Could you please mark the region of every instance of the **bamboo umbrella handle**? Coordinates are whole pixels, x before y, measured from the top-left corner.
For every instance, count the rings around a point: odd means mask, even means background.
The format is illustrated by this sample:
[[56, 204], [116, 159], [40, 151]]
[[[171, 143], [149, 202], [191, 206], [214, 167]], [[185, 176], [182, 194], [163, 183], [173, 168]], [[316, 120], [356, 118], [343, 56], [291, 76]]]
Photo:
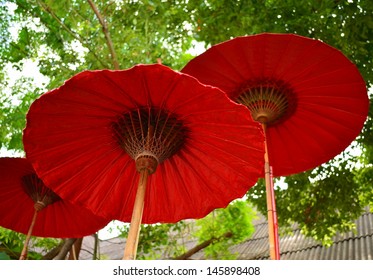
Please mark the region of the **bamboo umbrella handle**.
[[147, 180], [148, 179], [149, 171], [146, 169], [142, 169], [140, 172], [140, 177], [137, 191], [134, 206], [133, 212], [132, 214], [130, 227], [128, 235], [124, 252], [123, 260], [133, 260], [136, 258], [137, 248], [139, 237], [140, 230], [143, 211]]
[[279, 242], [278, 235], [278, 226], [274, 190], [272, 172], [269, 162], [267, 141], [266, 130], [266, 125], [262, 124], [263, 129], [265, 137], [265, 176], [266, 192], [267, 204], [268, 226], [269, 237], [270, 249], [270, 256], [272, 260], [279, 260], [280, 258]]
[[38, 212], [38, 211], [39, 210], [35, 209], [31, 223], [27, 234], [21, 254], [19, 260], [26, 260], [27, 256], [28, 248], [28, 246], [31, 236], [36, 220]]

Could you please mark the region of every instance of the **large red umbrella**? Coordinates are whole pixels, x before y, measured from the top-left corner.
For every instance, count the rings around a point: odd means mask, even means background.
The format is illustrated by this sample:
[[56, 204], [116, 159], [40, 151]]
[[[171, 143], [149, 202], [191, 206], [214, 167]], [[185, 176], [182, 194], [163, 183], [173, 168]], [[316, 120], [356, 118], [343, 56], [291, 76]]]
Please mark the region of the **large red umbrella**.
[[215, 208], [224, 207], [232, 200], [243, 196], [259, 177], [263, 166], [264, 137], [259, 125], [252, 120], [246, 107], [233, 103], [220, 89], [200, 84], [195, 78], [174, 71], [163, 65], [139, 65], [127, 70], [115, 71], [85, 71], [68, 80], [62, 87], [45, 94], [33, 103], [27, 115], [27, 124], [24, 134], [24, 143], [27, 156], [42, 179], [61, 197], [82, 204], [96, 213], [131, 224], [124, 258], [135, 258], [140, 223], [176, 222], [182, 219], [203, 217]]
[[0, 226], [22, 233], [27, 235], [24, 248], [21, 254], [21, 259], [25, 259], [27, 254], [27, 248], [31, 236], [62, 238], [80, 238], [92, 234], [105, 226], [109, 221], [108, 219], [96, 216], [86, 209], [82, 207], [63, 200], [51, 190], [45, 186], [43, 182], [39, 179], [28, 160], [24, 158], [0, 158]]
[[[308, 170], [326, 162], [344, 150], [359, 134], [367, 117], [369, 103], [365, 83], [358, 70], [341, 52], [320, 41], [292, 34], [265, 34], [240, 37], [215, 45], [202, 54], [190, 61], [181, 72], [192, 75], [205, 84], [216, 86], [226, 92], [231, 99], [248, 107], [254, 119], [262, 124], [266, 137], [266, 169], [267, 201], [270, 219], [274, 219], [274, 240], [277, 235], [277, 221], [275, 210], [272, 176], [284, 176]], [[277, 247], [276, 258], [279, 258], [278, 245], [273, 245]], [[273, 174], [270, 167], [269, 162], [273, 168]]]

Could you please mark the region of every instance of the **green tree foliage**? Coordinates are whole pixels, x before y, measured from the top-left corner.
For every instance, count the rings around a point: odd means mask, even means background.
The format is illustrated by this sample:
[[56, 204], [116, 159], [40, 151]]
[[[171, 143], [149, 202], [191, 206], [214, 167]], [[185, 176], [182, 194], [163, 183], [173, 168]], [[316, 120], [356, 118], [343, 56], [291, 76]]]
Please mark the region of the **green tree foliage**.
[[[19, 259], [24, 243], [26, 235], [19, 233], [0, 227], [0, 261], [2, 259]], [[28, 252], [28, 259], [41, 259], [43, 255], [53, 248], [57, 246], [59, 241], [53, 238], [40, 238], [32, 237], [30, 242], [31, 248]]]
[[[373, 7], [370, 0], [311, 0], [307, 1], [287, 0], [203, 0], [173, 0], [169, 1], [153, 0], [71, 0], [63, 1], [41, 0], [0, 0], [0, 147], [23, 152], [22, 131], [25, 125], [25, 116], [32, 101], [43, 92], [59, 86], [74, 74], [86, 69], [125, 69], [139, 63], [156, 63], [160, 59], [162, 63], [179, 71], [192, 56], [188, 50], [197, 42], [201, 42], [207, 47], [237, 36], [267, 32], [293, 33], [319, 39], [340, 50], [356, 64], [369, 87], [373, 85], [373, 43]], [[350, 229], [352, 220], [359, 215], [365, 205], [372, 205], [373, 173], [373, 125], [373, 109], [355, 145], [362, 152], [359, 157], [346, 150], [343, 157], [333, 160], [319, 168], [286, 178], [287, 188], [276, 188], [277, 203], [280, 225], [287, 225], [296, 221], [306, 234], [328, 243], [335, 231]], [[248, 192], [249, 198], [262, 213], [266, 215], [264, 185], [260, 183]], [[18, 73], [31, 61], [46, 78], [44, 84]], [[153, 239], [152, 227], [144, 228], [144, 239]], [[164, 226], [155, 235], [161, 239], [169, 229]], [[143, 251], [150, 253], [144, 246]]]
[[255, 213], [247, 202], [238, 200], [229, 205], [226, 209], [219, 209], [215, 210], [203, 219], [198, 220], [196, 222], [198, 229], [195, 234], [200, 243], [208, 241], [213, 241], [203, 250], [207, 259], [235, 259], [235, 254], [229, 251], [229, 249], [232, 245], [240, 243], [249, 238], [254, 231], [255, 230], [252, 222], [255, 218]]
[[[276, 184], [276, 192], [277, 208], [279, 223], [282, 227], [283, 232], [288, 233], [291, 231], [291, 225], [295, 222], [300, 226], [302, 233], [322, 242], [326, 246], [332, 244], [332, 238], [338, 231], [343, 232], [354, 229], [354, 225], [353, 221], [359, 217], [362, 213], [363, 207], [368, 200], [366, 190], [370, 193], [372, 188], [359, 182], [356, 172], [360, 174], [357, 170], [350, 167], [344, 161], [340, 162], [334, 161], [333, 163], [338, 165], [323, 165], [313, 170], [291, 176], [285, 178], [286, 187]], [[262, 180], [258, 185], [249, 192], [249, 200], [254, 203], [261, 213], [266, 213], [265, 194], [265, 187]]]

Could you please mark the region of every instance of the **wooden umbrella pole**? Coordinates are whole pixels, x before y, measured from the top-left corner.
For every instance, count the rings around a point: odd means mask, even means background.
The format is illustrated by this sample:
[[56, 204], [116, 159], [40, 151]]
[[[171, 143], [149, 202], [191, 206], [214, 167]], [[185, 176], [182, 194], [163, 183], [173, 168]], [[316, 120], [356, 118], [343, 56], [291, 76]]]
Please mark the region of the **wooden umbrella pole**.
[[134, 207], [131, 219], [131, 222], [129, 231], [124, 252], [123, 260], [134, 260], [136, 257], [137, 248], [139, 237], [140, 230], [143, 211], [147, 180], [149, 173], [148, 169], [142, 169], [140, 172], [140, 177], [137, 191], [135, 201]]
[[265, 173], [266, 195], [267, 204], [268, 226], [269, 235], [270, 251], [270, 256], [272, 260], [279, 260], [280, 258], [279, 244], [278, 233], [278, 226], [275, 199], [273, 180], [271, 167], [269, 163], [268, 151], [266, 131], [266, 125], [262, 124], [263, 129], [265, 137]]
[[27, 234], [21, 254], [19, 260], [26, 260], [27, 256], [28, 248], [28, 246], [31, 236], [36, 220], [38, 212], [38, 211], [39, 210], [35, 209], [31, 223]]

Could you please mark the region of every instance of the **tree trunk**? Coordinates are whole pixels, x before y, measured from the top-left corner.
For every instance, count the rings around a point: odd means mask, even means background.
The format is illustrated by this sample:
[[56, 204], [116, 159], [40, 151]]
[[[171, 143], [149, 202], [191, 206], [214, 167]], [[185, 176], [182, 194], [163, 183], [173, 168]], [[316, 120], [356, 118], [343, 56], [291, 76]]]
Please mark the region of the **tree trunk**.
[[69, 253], [69, 260], [77, 260], [79, 259], [79, 255], [81, 250], [83, 238], [78, 238], [74, 243]]
[[53, 260], [58, 254], [61, 250], [65, 242], [65, 240], [63, 240], [59, 245], [54, 248], [42, 257], [42, 260]]
[[228, 232], [219, 237], [214, 237], [199, 244], [185, 253], [173, 259], [178, 260], [186, 260], [196, 253], [205, 248], [209, 246], [211, 244], [220, 241], [221, 239], [228, 238], [232, 237], [234, 235], [230, 232]]
[[75, 238], [69, 238], [65, 240], [65, 242], [62, 247], [59, 253], [58, 254], [54, 259], [57, 260], [64, 260], [66, 257], [67, 253], [71, 250], [72, 246], [77, 239]]

